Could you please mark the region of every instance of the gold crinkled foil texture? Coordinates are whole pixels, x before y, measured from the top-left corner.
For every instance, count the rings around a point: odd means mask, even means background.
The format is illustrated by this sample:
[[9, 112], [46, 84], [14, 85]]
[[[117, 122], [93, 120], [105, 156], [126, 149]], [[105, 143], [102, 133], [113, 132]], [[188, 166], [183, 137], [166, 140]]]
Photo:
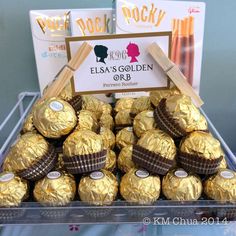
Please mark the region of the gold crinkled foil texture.
[[[236, 172], [233, 171], [228, 169], [220, 169], [217, 174], [214, 175], [207, 179], [204, 183], [204, 191], [207, 196], [212, 199], [222, 201], [226, 201], [235, 202], [236, 200]], [[231, 177], [233, 178], [224, 178], [222, 173], [226, 172], [233, 176]]]
[[185, 95], [175, 95], [168, 97], [166, 100], [166, 109], [167, 111], [179, 126], [187, 132], [192, 132], [192, 131], [201, 129], [202, 130], [207, 130], [207, 123], [204, 118], [199, 111], [192, 102], [190, 97], [189, 97]]
[[68, 204], [74, 199], [76, 191], [76, 183], [73, 176], [65, 172], [60, 171], [59, 173], [61, 174], [59, 178], [54, 179], [50, 179], [48, 176], [50, 173], [47, 176], [40, 180], [36, 182], [35, 187], [33, 192], [34, 196], [35, 199], [43, 205], [50, 206], [64, 206]]
[[132, 125], [132, 121], [130, 115], [131, 110], [129, 109], [125, 109], [120, 111], [116, 114], [115, 119], [116, 126], [117, 125]]
[[116, 153], [113, 151], [109, 149], [106, 156], [106, 161], [104, 169], [105, 169], [112, 172], [115, 170], [116, 166]]
[[126, 201], [134, 203], [143, 204], [148, 204], [152, 203], [158, 199], [160, 194], [161, 184], [159, 176], [149, 175], [148, 177], [142, 178], [138, 177], [136, 174], [137, 169], [133, 168], [122, 177], [120, 185], [120, 192], [122, 196]]
[[163, 89], [155, 90], [150, 92], [150, 100], [152, 104], [156, 107], [157, 107], [159, 103], [162, 100], [160, 99], [166, 98], [173, 95], [180, 94], [180, 91], [175, 87], [174, 87], [170, 89]]
[[116, 144], [119, 149], [121, 149], [126, 146], [128, 145], [132, 145], [136, 143], [137, 139], [133, 131], [133, 128], [131, 127], [127, 127], [125, 128], [124, 128], [117, 133], [116, 138]]
[[13, 176], [13, 178], [8, 181], [0, 181], [0, 207], [15, 207], [19, 206], [21, 202], [25, 200], [28, 196], [28, 185], [26, 181], [15, 175], [11, 172], [2, 172], [0, 175], [0, 179], [2, 176], [9, 175], [9, 174]]
[[227, 167], [227, 163], [223, 152], [222, 154], [223, 158], [219, 166], [219, 169], [226, 169]]
[[164, 176], [162, 183], [162, 191], [164, 195], [165, 195], [167, 199], [181, 201], [187, 201], [196, 200], [200, 198], [203, 189], [202, 184], [200, 177], [192, 173], [187, 174], [184, 170], [187, 176], [179, 176], [174, 172], [179, 171], [183, 171], [183, 169], [175, 169], [170, 171], [169, 171], [166, 176]]
[[71, 84], [71, 82], [69, 82], [63, 89], [58, 96], [59, 98], [64, 100], [67, 101], [71, 100], [73, 98], [73, 94]]
[[65, 101], [61, 99], [57, 98], [53, 98], [45, 99], [38, 104], [33, 111], [33, 117], [34, 125], [40, 133], [44, 136], [48, 138], [59, 138], [70, 133], [76, 125], [77, 123], [77, 118], [74, 110], [70, 104]]
[[100, 118], [99, 123], [100, 127], [109, 128], [107, 129], [113, 130], [114, 126], [114, 122], [113, 117], [109, 114], [102, 114]]
[[42, 158], [47, 152], [49, 148], [49, 146], [47, 142], [44, 138], [44, 137], [39, 134], [29, 132], [24, 134], [23, 134], [10, 149], [10, 150], [4, 162], [3, 167], [4, 170], [16, 172], [24, 170], [31, 166]]
[[98, 128], [98, 124], [96, 116], [93, 112], [86, 110], [82, 110], [77, 113], [78, 121], [77, 125], [75, 129], [76, 130], [90, 130], [96, 132], [97, 132]]
[[109, 129], [107, 128], [101, 127], [100, 130], [100, 134], [102, 138], [104, 147], [104, 149], [113, 149], [115, 145], [115, 141], [116, 141], [114, 133]]
[[112, 111], [112, 106], [110, 104], [103, 102], [102, 103], [102, 109], [101, 107], [102, 111], [102, 114], [107, 114], [111, 115]]
[[118, 159], [118, 167], [121, 171], [125, 173], [129, 171], [130, 169], [135, 168], [137, 167], [133, 161], [132, 160], [133, 145], [129, 145], [125, 147], [124, 147], [119, 154]]
[[79, 195], [81, 200], [85, 202], [87, 202], [94, 205], [110, 205], [115, 199], [117, 195], [118, 189], [118, 183], [116, 178], [112, 173], [108, 171], [103, 169], [104, 170], [100, 170], [104, 175], [102, 178], [98, 179], [94, 179], [90, 177], [90, 175], [85, 176], [81, 178], [78, 189]]
[[151, 98], [146, 96], [142, 96], [138, 98], [133, 102], [133, 104], [131, 109], [131, 113], [133, 114], [137, 114], [143, 111], [148, 110], [153, 110], [150, 99]]
[[95, 153], [99, 152], [103, 150], [103, 142], [101, 136], [89, 130], [83, 130], [79, 131], [76, 131], [69, 135], [63, 144], [63, 154], [68, 157], [79, 155], [82, 155]]
[[149, 110], [145, 111], [143, 111], [137, 115], [135, 116], [133, 124], [134, 131], [137, 136], [140, 137], [147, 131], [153, 129], [155, 129], [157, 125], [156, 124], [155, 119], [154, 121], [154, 116], [153, 111]]
[[32, 132], [37, 132], [34, 126], [33, 121], [33, 115], [31, 112], [26, 118], [23, 125], [22, 130], [23, 133]]
[[201, 156], [206, 158], [207, 159], [213, 159], [221, 157], [219, 156], [224, 156], [223, 151], [221, 148], [220, 142], [216, 139], [209, 133], [208, 133], [201, 131], [195, 131], [191, 133], [181, 141], [180, 148], [181, 152], [183, 152], [189, 154]]
[[119, 99], [116, 103], [115, 108], [114, 107], [115, 112], [119, 112], [119, 111], [127, 109], [131, 109], [133, 104], [135, 100], [134, 98], [123, 98]]
[[150, 151], [160, 155], [168, 159], [173, 160], [175, 159], [176, 153], [176, 147], [173, 139], [167, 134], [160, 130], [154, 129], [156, 130], [150, 130], [143, 134], [142, 136], [137, 143], [137, 144], [146, 149]]

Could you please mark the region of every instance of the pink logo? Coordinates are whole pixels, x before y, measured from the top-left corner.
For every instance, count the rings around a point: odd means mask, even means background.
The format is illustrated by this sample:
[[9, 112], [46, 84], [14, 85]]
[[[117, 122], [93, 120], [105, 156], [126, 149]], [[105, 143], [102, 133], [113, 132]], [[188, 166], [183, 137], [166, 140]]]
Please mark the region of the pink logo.
[[196, 13], [200, 13], [200, 8], [198, 7], [190, 7], [188, 10], [189, 14]]
[[128, 43], [130, 44], [126, 47], [127, 51], [127, 55], [130, 57], [131, 57], [130, 63], [137, 62], [139, 61], [137, 60], [136, 56], [137, 58], [140, 54], [138, 45], [134, 43]]

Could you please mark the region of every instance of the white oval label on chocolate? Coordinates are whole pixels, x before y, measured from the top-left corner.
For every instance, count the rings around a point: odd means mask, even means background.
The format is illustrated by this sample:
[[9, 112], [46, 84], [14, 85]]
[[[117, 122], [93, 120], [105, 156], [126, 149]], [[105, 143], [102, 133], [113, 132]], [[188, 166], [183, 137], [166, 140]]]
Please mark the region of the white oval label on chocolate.
[[137, 176], [141, 178], [145, 178], [149, 176], [149, 172], [145, 170], [138, 170], [135, 172], [136, 176]]
[[230, 179], [234, 177], [234, 174], [232, 172], [225, 170], [226, 171], [221, 171], [220, 174], [223, 178], [228, 179]]
[[180, 178], [184, 178], [188, 176], [188, 173], [185, 171], [180, 169], [180, 170], [175, 171], [174, 175], [175, 173], [175, 177], [176, 176]]
[[0, 182], [7, 182], [11, 180], [15, 177], [14, 173], [5, 173], [7, 174], [2, 174], [4, 175], [0, 176]]
[[61, 173], [57, 171], [51, 171], [53, 172], [49, 172], [47, 175], [48, 178], [51, 179], [58, 179], [61, 175]]
[[154, 112], [152, 111], [148, 112], [147, 113], [147, 117], [152, 118], [154, 117]]
[[127, 127], [127, 130], [131, 132], [133, 131], [133, 127]]
[[95, 180], [102, 179], [104, 176], [103, 172], [99, 171], [95, 171], [90, 174], [90, 178], [94, 179]]
[[104, 130], [104, 127], [100, 127], [100, 133], [104, 132], [105, 128]]
[[52, 101], [49, 106], [50, 106], [50, 108], [54, 111], [62, 111], [64, 107], [63, 104], [57, 101]]

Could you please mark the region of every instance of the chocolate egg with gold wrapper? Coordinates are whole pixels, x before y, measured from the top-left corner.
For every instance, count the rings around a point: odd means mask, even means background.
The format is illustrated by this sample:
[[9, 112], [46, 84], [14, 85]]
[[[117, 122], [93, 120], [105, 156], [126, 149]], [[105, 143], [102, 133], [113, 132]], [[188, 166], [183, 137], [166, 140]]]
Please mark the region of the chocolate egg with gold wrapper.
[[88, 175], [81, 178], [78, 189], [78, 192], [81, 200], [90, 204], [95, 205], [111, 205], [112, 203], [115, 199], [117, 195], [118, 189], [118, 183], [116, 177], [110, 172], [106, 170], [102, 169], [103, 170], [93, 172]]
[[133, 127], [128, 127], [124, 128], [117, 133], [116, 138], [116, 144], [119, 149], [121, 149], [126, 146], [135, 144], [137, 141], [137, 137], [135, 135], [133, 131]]
[[21, 177], [30, 180], [36, 180], [41, 178], [47, 174], [55, 165], [57, 160], [57, 154], [54, 147], [52, 146], [39, 134], [32, 133], [28, 132], [21, 136], [20, 137], [11, 148], [5, 160], [3, 165], [3, 169], [8, 171], [12, 171], [16, 173]]
[[109, 149], [108, 151], [107, 149], [106, 162], [104, 169], [110, 171], [110, 172], [114, 172], [114, 171], [116, 168], [116, 153], [113, 151]]
[[118, 100], [117, 101], [114, 109], [116, 113], [117, 113], [122, 110], [129, 109], [131, 109], [134, 101], [136, 100], [134, 98], [130, 98], [128, 97], [126, 98], [122, 98]]
[[77, 123], [77, 118], [75, 112], [75, 111], [71, 105], [65, 101], [58, 98], [50, 98], [42, 101], [37, 105], [33, 111], [33, 117], [34, 125], [37, 129], [44, 137], [56, 139], [68, 134], [73, 130]]
[[167, 199], [181, 201], [191, 201], [199, 199], [201, 195], [203, 187], [202, 188], [202, 183], [200, 177], [192, 173], [188, 173], [184, 170], [180, 168], [178, 168], [168, 172], [166, 176], [164, 176], [162, 183], [162, 191], [164, 195], [165, 195]]
[[102, 138], [104, 147], [106, 149], [112, 149], [114, 148], [116, 139], [114, 134], [111, 130], [107, 128], [101, 127], [100, 130], [100, 134]]

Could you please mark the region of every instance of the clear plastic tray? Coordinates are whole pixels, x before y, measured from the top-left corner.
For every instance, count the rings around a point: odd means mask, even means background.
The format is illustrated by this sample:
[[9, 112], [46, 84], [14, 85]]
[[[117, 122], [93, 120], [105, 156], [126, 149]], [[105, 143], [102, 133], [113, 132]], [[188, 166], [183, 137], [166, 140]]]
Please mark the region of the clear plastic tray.
[[[164, 200], [160, 199], [152, 205], [136, 205], [119, 200], [115, 201], [113, 205], [109, 206], [91, 206], [79, 201], [75, 201], [66, 207], [43, 207], [39, 204], [35, 202], [23, 202], [21, 206], [17, 208], [0, 208], [0, 224], [63, 224], [67, 223], [72, 224], [93, 224], [106, 223], [110, 224], [115, 223], [138, 223], [142, 222], [145, 224], [153, 223], [154, 224], [166, 224], [170, 223], [181, 224], [195, 224], [199, 223], [204, 224], [214, 223], [221, 224], [226, 224], [227, 222], [236, 220], [236, 203], [221, 202], [210, 200], [186, 201], [185, 202]], [[17, 136], [21, 128], [24, 119], [30, 110], [33, 104], [39, 96], [39, 93], [33, 93], [25, 92], [20, 94], [17, 103], [0, 126], [0, 141], [2, 140], [0, 151], [0, 163], [2, 163], [7, 152]], [[201, 110], [202, 113], [206, 118], [209, 124], [209, 127], [214, 136], [219, 139], [225, 152], [229, 168], [236, 170], [236, 158], [205, 113]], [[7, 132], [7, 128], [9, 132], [6, 139], [3, 139], [3, 134]], [[15, 123], [10, 120], [14, 118]]]

